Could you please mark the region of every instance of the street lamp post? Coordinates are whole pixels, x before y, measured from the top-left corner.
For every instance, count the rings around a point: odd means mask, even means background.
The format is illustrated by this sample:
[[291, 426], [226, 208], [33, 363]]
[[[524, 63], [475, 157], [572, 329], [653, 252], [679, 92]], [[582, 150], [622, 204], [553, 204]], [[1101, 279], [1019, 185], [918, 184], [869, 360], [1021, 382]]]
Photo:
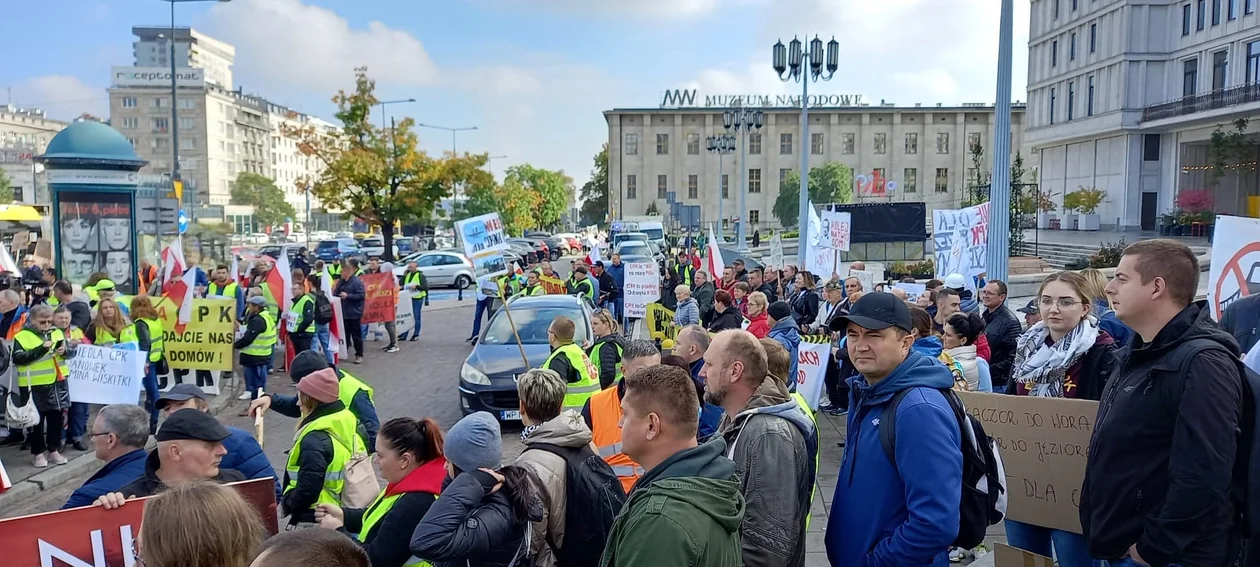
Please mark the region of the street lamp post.
[[488, 169], [493, 178], [493, 161], [496, 159], [505, 159], [509, 156], [503, 155], [499, 155], [495, 156], [487, 156], [487, 163]]
[[[735, 148], [735, 136], [728, 134], [708, 136], [706, 140], [707, 144], [707, 149], [711, 152], [716, 153], [719, 157], [719, 162], [717, 179], [718, 193], [718, 199], [717, 230], [718, 238], [722, 239], [724, 228], [723, 203], [722, 182], [723, 168], [722, 163], [724, 154], [728, 154], [733, 152]], [[723, 241], [719, 239], [719, 244]]]
[[764, 122], [764, 113], [761, 109], [740, 108], [724, 111], [723, 116], [724, 128], [728, 130], [734, 129], [740, 138], [740, 164], [741, 186], [739, 202], [740, 213], [736, 236], [737, 240], [737, 249], [741, 252], [747, 252], [747, 247], [745, 238], [748, 213], [746, 199], [748, 191], [748, 170], [746, 166], [746, 161], [748, 134], [761, 128]]
[[413, 98], [409, 98], [407, 99], [401, 99], [384, 101], [380, 101], [376, 104], [381, 107], [382, 127], [383, 129], [387, 128], [386, 120], [385, 107], [391, 104], [413, 103], [417, 100]]
[[452, 138], [452, 151], [453, 155], [457, 153], [457, 132], [478, 130], [478, 126], [464, 127], [447, 127], [421, 123], [417, 123], [416, 126], [419, 127], [447, 131], [451, 132]]
[[808, 52], [803, 51], [801, 40], [794, 38], [790, 43], [790, 50], [780, 41], [773, 46], [773, 67], [783, 81], [796, 80], [802, 84], [801, 108], [801, 138], [799, 144], [801, 155], [800, 187], [798, 224], [799, 228], [798, 260], [801, 270], [805, 269], [806, 263], [809, 225], [808, 162], [810, 147], [808, 113], [809, 102], [808, 95], [808, 86], [811, 81], [826, 81], [831, 79], [838, 68], [839, 43], [833, 38], [826, 46], [826, 74], [823, 70], [824, 64], [823, 42], [816, 36], [810, 43]]
[[1009, 255], [1010, 189], [1011, 114], [1013, 10], [1013, 0], [1001, 0], [999, 43], [995, 112], [992, 175], [990, 187], [990, 218], [987, 240], [986, 274], [989, 280], [997, 279], [1006, 280], [1008, 276]]

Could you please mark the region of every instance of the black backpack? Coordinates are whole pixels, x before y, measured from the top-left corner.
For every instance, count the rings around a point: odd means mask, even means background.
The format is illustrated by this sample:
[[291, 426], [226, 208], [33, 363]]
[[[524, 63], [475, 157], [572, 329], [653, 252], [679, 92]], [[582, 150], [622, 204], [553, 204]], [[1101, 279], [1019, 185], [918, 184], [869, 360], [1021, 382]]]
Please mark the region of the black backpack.
[[[962, 462], [962, 490], [959, 508], [959, 531], [953, 545], [965, 549], [971, 549], [982, 543], [990, 526], [995, 525], [1004, 519], [1006, 510], [1005, 474], [1000, 455], [993, 441], [985, 432], [980, 422], [966, 413], [963, 403], [952, 389], [941, 389], [957, 420], [961, 436]], [[879, 427], [880, 442], [884, 452], [895, 469], [896, 423], [897, 408], [912, 388], [897, 393], [881, 415]]]
[[[565, 483], [566, 497], [564, 546], [559, 548], [548, 534], [547, 543], [552, 550], [558, 565], [562, 567], [598, 565], [615, 520], [627, 497], [620, 480], [609, 465], [586, 445], [576, 448], [563, 447], [551, 444], [534, 443], [525, 450], [541, 450], [565, 459]], [[545, 505], [550, 509], [550, 497], [540, 484], [537, 489]]]
[[318, 291], [315, 295], [315, 322], [319, 324], [327, 324], [333, 321], [334, 315], [334, 310], [330, 301], [322, 291]]

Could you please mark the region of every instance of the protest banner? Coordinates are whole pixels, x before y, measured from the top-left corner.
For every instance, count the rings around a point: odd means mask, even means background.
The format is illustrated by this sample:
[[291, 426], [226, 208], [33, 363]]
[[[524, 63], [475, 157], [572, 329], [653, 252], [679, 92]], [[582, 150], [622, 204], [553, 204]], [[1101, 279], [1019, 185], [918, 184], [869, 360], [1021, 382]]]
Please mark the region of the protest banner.
[[875, 274], [873, 271], [859, 270], [855, 270], [849, 269], [849, 276], [857, 278], [861, 284], [863, 292], [870, 292], [874, 291]]
[[769, 246], [770, 250], [769, 259], [769, 268], [782, 269], [784, 266], [784, 254], [783, 249], [782, 236], [780, 232], [776, 232], [769, 238]]
[[[5, 567], [129, 567], [142, 564], [133, 557], [134, 542], [139, 534], [146, 505], [153, 497], [129, 501], [119, 508], [112, 510], [91, 506], [0, 520], [0, 549], [4, 549]], [[268, 478], [238, 482], [227, 485], [237, 490], [258, 513], [268, 534], [276, 535], [279, 529], [274, 479]]]
[[850, 251], [852, 224], [851, 213], [825, 210], [821, 217], [821, 227], [822, 240], [825, 246], [833, 251]]
[[[809, 206], [809, 230], [808, 239], [803, 242], [806, 247], [806, 270], [821, 277], [828, 277], [832, 274], [837, 272], [838, 253], [830, 247], [829, 237], [823, 233], [823, 225], [811, 202]], [[798, 247], [803, 243], [799, 240]]]
[[907, 300], [913, 302], [917, 300], [919, 296], [926, 293], [926, 284], [900, 282], [894, 285], [895, 288], [901, 289], [907, 294]]
[[625, 264], [624, 298], [623, 303], [626, 317], [633, 318], [643, 318], [647, 316], [648, 305], [660, 299], [661, 293], [659, 267], [655, 262], [636, 262]]
[[97, 404], [136, 404], [139, 398], [148, 352], [82, 344], [75, 347], [73, 356], [67, 359], [65, 371], [70, 400], [74, 402]]
[[1005, 470], [1008, 500], [1008, 518], [1033, 525], [1080, 533], [1079, 504], [1090, 441], [1099, 402], [1087, 400], [959, 392], [968, 413], [979, 420], [987, 433], [998, 444]]
[[1221, 320], [1225, 309], [1234, 301], [1260, 292], [1260, 219], [1226, 216], [1216, 216], [1212, 247], [1212, 260], [1209, 273], [1208, 302], [1214, 319]]
[[178, 318], [178, 309], [169, 298], [163, 297], [157, 303], [156, 308], [163, 322], [164, 355], [172, 369], [231, 371], [233, 367], [233, 344], [236, 332], [236, 302], [230, 299], [194, 299], [190, 320], [181, 333], [177, 330]]
[[508, 247], [503, 225], [497, 212], [494, 212], [455, 222], [456, 232], [463, 245], [465, 254], [473, 264], [476, 277], [493, 277], [509, 272], [509, 267], [502, 253], [503, 249]]
[[567, 288], [564, 281], [556, 277], [540, 275], [539, 280], [546, 294], [567, 294]]
[[399, 291], [396, 309], [395, 322], [396, 328], [398, 333], [408, 332], [414, 329], [414, 317], [411, 292], [407, 291]]
[[646, 312], [646, 320], [648, 332], [651, 339], [663, 341], [664, 339], [675, 340], [677, 330], [673, 322], [674, 316], [674, 311], [667, 309], [659, 303], [652, 303], [647, 305]]
[[797, 392], [803, 396], [812, 410], [818, 411], [827, 366], [831, 355], [831, 342], [829, 336], [817, 335], [806, 335], [801, 337], [797, 356], [798, 368], [796, 379], [797, 385]]
[[360, 275], [365, 291], [363, 315], [361, 321], [364, 324], [378, 323], [394, 320], [397, 304], [398, 290], [393, 273], [381, 273]]
[[933, 212], [933, 230], [934, 254], [936, 277], [941, 278], [956, 273], [966, 276], [974, 276], [987, 272], [987, 231], [990, 215], [990, 204], [986, 202], [980, 205], [962, 209], [938, 209]]
[[994, 567], [1056, 567], [1052, 558], [1009, 546], [999, 542], [995, 542], [994, 557]]

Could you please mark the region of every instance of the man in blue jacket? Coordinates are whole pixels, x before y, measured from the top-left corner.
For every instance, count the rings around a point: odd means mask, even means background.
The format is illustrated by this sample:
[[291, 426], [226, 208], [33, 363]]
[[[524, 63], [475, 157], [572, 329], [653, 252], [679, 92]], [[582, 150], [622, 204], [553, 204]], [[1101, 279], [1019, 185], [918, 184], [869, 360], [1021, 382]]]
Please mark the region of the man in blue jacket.
[[[949, 565], [948, 551], [958, 533], [962, 469], [960, 434], [954, 412], [941, 391], [953, 387], [953, 374], [940, 362], [912, 350], [911, 317], [905, 302], [888, 293], [876, 292], [863, 295], [849, 313], [834, 320], [832, 329], [846, 333], [848, 356], [860, 374], [849, 379], [850, 399], [845, 449], [825, 538], [828, 560], [833, 565], [857, 566], [864, 565]], [[895, 458], [889, 459], [880, 442], [881, 416], [896, 395], [910, 389], [896, 408]]]
[[90, 506], [98, 497], [114, 492], [141, 477], [144, 473], [146, 453], [144, 448], [149, 436], [149, 412], [142, 407], [134, 404], [116, 404], [103, 407], [99, 412], [90, 433], [93, 440], [96, 458], [107, 463], [73, 493], [62, 509]]
[[611, 261], [606, 267], [606, 272], [611, 275], [615, 285], [616, 293], [612, 302], [613, 306], [614, 316], [620, 319], [624, 317], [624, 294], [625, 272], [625, 266], [622, 262], [620, 254], [614, 253], [611, 257]]
[[[246, 430], [224, 425], [231, 435], [221, 442], [227, 452], [222, 458], [220, 468], [236, 470], [249, 479], [271, 478], [275, 483], [278, 500], [282, 494], [279, 479], [257, 440]], [[182, 409], [190, 408], [207, 413], [209, 409], [206, 395], [202, 389], [192, 384], [176, 384], [158, 399], [156, 407], [169, 417], [173, 413]]]

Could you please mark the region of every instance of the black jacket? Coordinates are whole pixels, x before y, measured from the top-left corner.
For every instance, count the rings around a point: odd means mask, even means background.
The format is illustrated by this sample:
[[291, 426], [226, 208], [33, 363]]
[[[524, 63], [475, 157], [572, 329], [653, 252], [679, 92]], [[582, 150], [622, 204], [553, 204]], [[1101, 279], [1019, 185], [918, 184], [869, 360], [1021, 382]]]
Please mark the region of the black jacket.
[[615, 279], [607, 271], [603, 271], [597, 278], [599, 285], [597, 296], [601, 297], [606, 300], [616, 299], [619, 295]]
[[[158, 449], [153, 449], [146, 458], [143, 476], [118, 489], [126, 498], [137, 498], [150, 496], [160, 493], [167, 488], [157, 475], [157, 471], [160, 467], [160, 459], [158, 455]], [[217, 483], [224, 484], [248, 480], [243, 474], [236, 470], [219, 468], [219, 474], [212, 479]]]
[[[401, 494], [394, 504], [367, 532], [361, 545], [367, 551], [372, 567], [402, 567], [412, 556], [410, 549], [410, 539], [416, 527], [422, 520], [440, 493], [445, 473], [445, 459], [438, 458], [422, 465], [406, 477], [397, 485], [390, 485], [385, 490], [387, 495]], [[344, 527], [339, 529], [348, 536], [361, 533], [368, 508], [344, 508]]]
[[[334, 457], [334, 446], [330, 435], [327, 431], [318, 430], [307, 433], [301, 440], [298, 464], [299, 470], [294, 488], [284, 494], [281, 503], [285, 513], [290, 514], [290, 524], [295, 525], [301, 522], [314, 522], [314, 507], [318, 499], [328, 467]], [[303, 420], [299, 428], [316, 419], [344, 410], [344, 404], [339, 400], [319, 406]], [[291, 480], [286, 469], [282, 485], [287, 488]]]
[[1252, 295], [1232, 302], [1224, 312], [1219, 325], [1232, 335], [1239, 344], [1240, 351], [1245, 354], [1251, 350], [1260, 338], [1257, 331], [1260, 326], [1260, 295]]
[[778, 297], [776, 288], [773, 284], [763, 282], [762, 286], [752, 291], [760, 291], [767, 296], [768, 304], [778, 301]]
[[506, 566], [521, 552], [529, 553], [523, 548], [528, 522], [517, 521], [506, 488], [490, 493], [496, 483], [494, 478], [482, 471], [462, 472], [447, 485], [416, 528], [410, 540], [410, 550], [414, 556], [431, 561], [436, 567], [455, 566], [479, 567]]
[[706, 330], [712, 332], [719, 332], [725, 330], [742, 328], [743, 317], [738, 308], [730, 305], [726, 310], [716, 314]]
[[986, 309], [981, 313], [986, 323], [985, 335], [988, 341], [991, 353], [989, 361], [992, 382], [995, 387], [1007, 384], [1012, 370], [1018, 339], [1023, 331], [1022, 326], [1013, 312], [1004, 305], [994, 312]]
[[91, 323], [92, 318], [91, 313], [91, 308], [85, 301], [73, 300], [64, 304], [70, 312], [72, 325], [81, 329], [86, 329]]
[[356, 276], [352, 276], [348, 279], [337, 279], [334, 284], [332, 296], [337, 297], [344, 291], [347, 295], [342, 301], [343, 318], [349, 320], [360, 320], [363, 315], [365, 299], [365, 288], [361, 280]]
[[791, 306], [795, 320], [798, 326], [812, 324], [816, 319], [819, 312], [820, 299], [817, 293], [811, 290], [804, 290], [791, 299]]
[[597, 338], [587, 351], [588, 357], [600, 344], [609, 343], [599, 349], [599, 360], [591, 360], [598, 367], [601, 389], [606, 388], [613, 384], [616, 378], [616, 368], [623, 358], [617, 347], [624, 349], [625, 340], [620, 334], [614, 334]]
[[[260, 312], [249, 316], [247, 322], [246, 330], [242, 337], [238, 339], [234, 342], [233, 348], [239, 350], [248, 346], [256, 340], [258, 336], [266, 332], [266, 322]], [[239, 356], [239, 361], [242, 366], [263, 366], [271, 362], [271, 357], [249, 355], [242, 352]]]
[[[1236, 531], [1235, 507], [1230, 496], [1240, 417], [1241, 379], [1237, 363], [1238, 343], [1212, 321], [1204, 301], [1181, 310], [1148, 344], [1137, 335], [1119, 352], [1119, 364], [1104, 393], [1095, 423], [1080, 501], [1080, 518], [1092, 557], [1113, 560], [1126, 554], [1130, 546], [1136, 544], [1139, 555], [1156, 567], [1172, 563], [1201, 566], [1228, 565], [1231, 534]], [[1193, 356], [1183, 370], [1170, 365], [1168, 356], [1183, 342], [1201, 337], [1219, 343], [1224, 349], [1204, 349]]]

